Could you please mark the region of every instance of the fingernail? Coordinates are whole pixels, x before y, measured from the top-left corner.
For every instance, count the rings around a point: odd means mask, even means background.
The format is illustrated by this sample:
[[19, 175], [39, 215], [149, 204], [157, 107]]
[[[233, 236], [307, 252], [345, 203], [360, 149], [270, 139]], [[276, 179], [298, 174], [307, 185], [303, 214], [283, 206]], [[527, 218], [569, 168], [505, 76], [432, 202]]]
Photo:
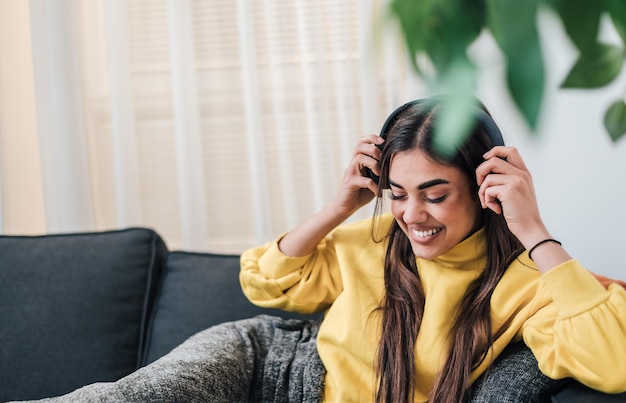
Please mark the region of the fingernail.
[[379, 144], [384, 142], [384, 138], [383, 138], [379, 136], [376, 138], [376, 142], [379, 143]]

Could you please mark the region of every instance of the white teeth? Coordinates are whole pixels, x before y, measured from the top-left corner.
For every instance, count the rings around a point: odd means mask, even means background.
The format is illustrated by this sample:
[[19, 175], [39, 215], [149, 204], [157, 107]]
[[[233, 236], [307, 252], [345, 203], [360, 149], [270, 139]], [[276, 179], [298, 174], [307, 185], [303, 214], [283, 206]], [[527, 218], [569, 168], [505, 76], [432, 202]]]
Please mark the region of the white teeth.
[[431, 229], [433, 230], [424, 231], [412, 230], [413, 234], [418, 237], [424, 237], [431, 236], [441, 231], [443, 229], [441, 228]]

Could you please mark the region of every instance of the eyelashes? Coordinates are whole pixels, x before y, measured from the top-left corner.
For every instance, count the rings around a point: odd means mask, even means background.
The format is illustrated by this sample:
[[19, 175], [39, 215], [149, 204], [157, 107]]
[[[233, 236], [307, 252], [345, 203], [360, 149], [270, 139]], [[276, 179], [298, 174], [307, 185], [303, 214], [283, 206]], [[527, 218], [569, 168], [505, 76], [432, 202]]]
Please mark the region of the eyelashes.
[[440, 203], [444, 201], [447, 197], [447, 195], [445, 195], [438, 198], [424, 198], [425, 200], [426, 201], [430, 203]]
[[407, 196], [402, 196], [396, 195], [391, 192], [388, 192], [388, 198], [393, 201], [398, 200], [400, 200]]
[[[424, 196], [423, 199], [425, 202], [434, 204], [443, 202], [448, 196], [447, 193], [446, 195], [436, 198], [429, 198]], [[388, 198], [393, 201], [402, 200], [406, 198], [408, 196], [404, 195], [396, 195], [392, 193], [394, 192], [389, 192], [388, 194]]]

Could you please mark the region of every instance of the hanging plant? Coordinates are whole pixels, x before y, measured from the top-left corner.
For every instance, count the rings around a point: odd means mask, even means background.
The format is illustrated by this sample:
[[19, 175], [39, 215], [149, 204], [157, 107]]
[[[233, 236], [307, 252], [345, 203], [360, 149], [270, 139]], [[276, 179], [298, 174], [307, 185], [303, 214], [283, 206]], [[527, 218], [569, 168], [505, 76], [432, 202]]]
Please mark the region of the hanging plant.
[[[399, 21], [415, 71], [433, 85], [451, 93], [458, 102], [450, 102], [443, 112], [447, 115], [438, 131], [439, 142], [444, 153], [455, 148], [456, 144], [469, 129], [471, 111], [467, 109], [466, 100], [471, 98], [476, 86], [476, 69], [466, 52], [483, 30], [488, 30], [498, 45], [506, 61], [506, 84], [514, 103], [532, 130], [536, 129], [541, 109], [545, 81], [544, 64], [537, 25], [537, 15], [542, 7], [549, 7], [557, 13], [568, 36], [578, 51], [578, 57], [562, 82], [561, 88], [594, 89], [610, 84], [623, 71], [626, 54], [626, 0], [391, 0], [392, 15]], [[614, 142], [626, 136], [626, 107], [623, 88], [609, 106], [604, 117], [605, 128]], [[602, 43], [598, 37], [601, 18], [607, 14], [623, 42], [619, 44]], [[424, 57], [428, 60], [428, 71], [417, 61]]]

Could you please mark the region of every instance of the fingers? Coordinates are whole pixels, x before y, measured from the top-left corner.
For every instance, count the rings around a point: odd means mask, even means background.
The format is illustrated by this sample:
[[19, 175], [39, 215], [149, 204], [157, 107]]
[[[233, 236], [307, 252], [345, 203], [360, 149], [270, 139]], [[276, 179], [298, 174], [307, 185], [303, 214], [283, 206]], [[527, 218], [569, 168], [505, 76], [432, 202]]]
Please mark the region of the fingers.
[[527, 170], [527, 168], [521, 156], [518, 151], [515, 147], [500, 146], [496, 146], [491, 149], [484, 154], [483, 157], [486, 161], [498, 159], [504, 161], [517, 168]]
[[374, 135], [369, 135], [363, 137], [358, 144], [354, 154], [353, 163], [359, 175], [363, 176], [367, 176], [365, 169], [366, 168], [370, 169], [375, 175], [380, 175], [379, 162], [381, 155], [381, 151], [379, 147], [385, 141], [380, 136]]
[[362, 154], [369, 156], [379, 161], [381, 151], [378, 147], [385, 141], [380, 136], [374, 135], [369, 135], [361, 138], [359, 142], [355, 151], [355, 155]]
[[476, 177], [478, 185], [480, 186], [489, 174], [501, 174], [510, 175], [523, 173], [526, 175], [530, 176], [528, 169], [516, 148], [512, 147], [498, 146], [493, 148], [482, 156], [486, 160], [476, 169]]
[[355, 168], [354, 173], [363, 177], [370, 178], [366, 170], [367, 169], [371, 170], [375, 175], [380, 176], [380, 170], [379, 166], [378, 159], [372, 156], [363, 154], [357, 154], [353, 159], [353, 164]]
[[368, 174], [368, 169], [380, 176], [379, 162], [381, 152], [377, 145], [382, 144], [384, 140], [378, 136], [374, 135], [362, 137], [357, 145], [353, 157], [345, 171], [342, 183], [336, 199], [337, 204], [349, 211], [354, 211], [366, 204], [379, 193], [378, 185]]
[[378, 193], [378, 187], [377, 183], [370, 178], [365, 176], [359, 176], [354, 179], [355, 183], [355, 185], [362, 189], [368, 189], [373, 195], [377, 195]]
[[532, 180], [527, 168], [517, 150], [513, 147], [498, 146], [493, 148], [484, 155], [485, 161], [476, 169], [476, 179], [479, 186], [479, 199], [483, 208], [489, 208], [498, 214], [502, 214], [502, 206], [515, 194], [528, 196], [533, 194], [532, 189]]
[[531, 176], [516, 149], [509, 147], [497, 147], [493, 151], [485, 154], [486, 160], [477, 169], [477, 181], [479, 185], [478, 196], [482, 207], [490, 209], [496, 213], [504, 215], [509, 227], [518, 238], [538, 226], [543, 226], [538, 209]]
[[608, 287], [612, 284], [617, 284], [626, 289], [626, 282], [622, 281], [622, 280], [610, 278], [596, 273], [590, 272], [604, 287], [608, 289]]
[[374, 134], [370, 135], [368, 135], [364, 136], [360, 139], [359, 144], [363, 143], [366, 144], [370, 144], [381, 145], [384, 143], [384, 139], [378, 135]]
[[511, 187], [507, 177], [506, 178], [501, 175], [490, 175], [493, 177], [498, 176], [497, 180], [491, 177], [484, 181], [482, 185], [480, 186], [478, 194], [481, 205], [484, 209], [488, 208], [498, 214], [502, 214], [503, 210], [502, 209], [503, 202], [507, 200], [507, 194], [511, 192]]

